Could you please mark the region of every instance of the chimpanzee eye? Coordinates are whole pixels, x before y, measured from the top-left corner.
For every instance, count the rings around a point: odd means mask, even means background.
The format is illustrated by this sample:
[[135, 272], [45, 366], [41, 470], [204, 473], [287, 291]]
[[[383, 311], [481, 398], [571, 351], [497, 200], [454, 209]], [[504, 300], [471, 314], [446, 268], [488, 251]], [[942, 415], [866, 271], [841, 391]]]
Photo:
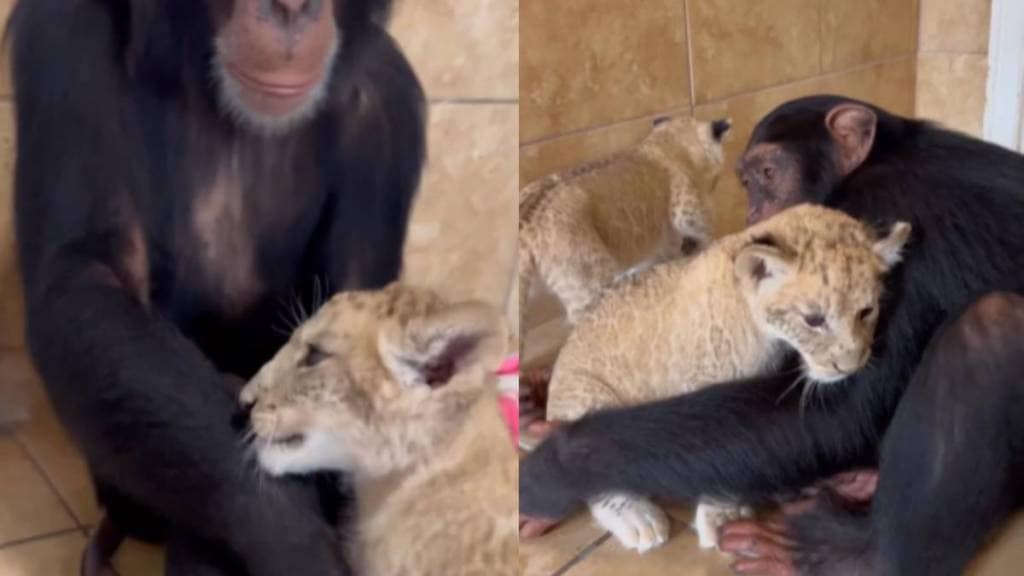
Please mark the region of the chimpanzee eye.
[[806, 325], [810, 327], [815, 328], [822, 327], [825, 323], [825, 317], [820, 314], [808, 314], [803, 317]]
[[311, 344], [300, 362], [300, 367], [307, 368], [312, 368], [331, 356], [328, 352], [317, 346]]
[[858, 319], [861, 321], [865, 321], [871, 316], [874, 311], [873, 307], [866, 307], [858, 312]]
[[770, 166], [766, 166], [762, 168], [762, 173], [765, 179], [772, 180], [774, 176], [774, 168]]

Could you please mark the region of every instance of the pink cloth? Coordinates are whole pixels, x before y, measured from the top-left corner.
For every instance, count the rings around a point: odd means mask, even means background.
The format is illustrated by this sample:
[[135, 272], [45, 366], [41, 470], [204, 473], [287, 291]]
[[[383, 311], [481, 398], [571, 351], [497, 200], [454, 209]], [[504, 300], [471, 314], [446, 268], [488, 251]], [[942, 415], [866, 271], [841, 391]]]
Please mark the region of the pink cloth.
[[519, 359], [517, 354], [505, 359], [497, 371], [500, 381], [499, 386], [500, 390], [499, 399], [500, 410], [515, 444], [518, 445], [519, 423], [518, 385], [519, 367]]

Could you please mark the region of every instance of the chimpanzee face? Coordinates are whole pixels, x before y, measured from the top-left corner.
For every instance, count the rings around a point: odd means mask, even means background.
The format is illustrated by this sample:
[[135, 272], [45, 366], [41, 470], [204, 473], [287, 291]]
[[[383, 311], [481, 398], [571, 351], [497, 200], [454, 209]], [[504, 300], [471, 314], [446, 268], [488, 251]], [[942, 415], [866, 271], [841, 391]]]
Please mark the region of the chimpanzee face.
[[802, 167], [798, 157], [784, 146], [776, 143], [759, 143], [750, 147], [737, 163], [736, 174], [747, 193], [748, 199], [747, 224], [752, 224], [763, 220], [785, 209], [802, 201]]
[[[866, 105], [837, 98], [815, 97], [793, 101], [782, 105], [763, 119], [756, 128], [746, 151], [737, 163], [736, 172], [748, 195], [747, 225], [758, 222], [801, 202], [825, 202], [834, 188], [867, 160], [873, 145], [877, 122], [876, 113]], [[808, 105], [813, 101], [819, 106]]]
[[225, 112], [247, 127], [270, 133], [282, 132], [313, 116], [326, 96], [332, 65], [339, 49], [340, 33], [335, 13], [344, 7], [344, 2], [328, 0], [209, 0], [215, 28], [213, 63], [221, 104]]

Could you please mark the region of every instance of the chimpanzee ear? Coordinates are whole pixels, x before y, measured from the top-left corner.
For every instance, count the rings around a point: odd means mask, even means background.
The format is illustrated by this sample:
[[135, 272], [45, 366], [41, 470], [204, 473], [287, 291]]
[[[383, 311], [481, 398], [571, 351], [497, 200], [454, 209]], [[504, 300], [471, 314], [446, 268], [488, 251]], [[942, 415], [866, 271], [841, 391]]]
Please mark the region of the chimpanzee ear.
[[902, 260], [902, 252], [910, 236], [912, 228], [910, 224], [902, 221], [897, 221], [891, 228], [888, 234], [884, 237], [880, 239], [873, 245], [873, 249], [883, 261], [888, 269], [892, 268]]
[[756, 242], [741, 249], [734, 261], [734, 271], [743, 289], [748, 292], [765, 294], [776, 290], [784, 284], [791, 276], [795, 267], [793, 260], [780, 247]]
[[450, 306], [438, 311], [409, 319], [404, 325], [396, 320], [383, 324], [378, 335], [378, 351], [386, 367], [399, 382], [407, 387], [426, 386], [437, 388], [445, 385], [455, 376], [467, 369], [479, 366], [486, 370], [494, 370], [500, 362], [507, 335], [503, 316], [493, 307], [479, 302], [468, 302]]
[[844, 177], [861, 165], [868, 156], [872, 148], [876, 133], [877, 117], [873, 111], [863, 105], [851, 103], [845, 103], [834, 107], [826, 114], [825, 123], [837, 150], [837, 160], [840, 173]]

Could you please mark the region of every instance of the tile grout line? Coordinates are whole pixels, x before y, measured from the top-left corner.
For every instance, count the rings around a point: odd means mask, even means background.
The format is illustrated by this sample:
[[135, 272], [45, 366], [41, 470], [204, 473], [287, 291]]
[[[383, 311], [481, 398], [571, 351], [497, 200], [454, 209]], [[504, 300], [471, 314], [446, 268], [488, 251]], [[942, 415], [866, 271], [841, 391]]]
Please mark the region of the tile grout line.
[[684, 25], [687, 42], [687, 62], [689, 82], [690, 104], [691, 114], [696, 105], [695, 84], [695, 75], [693, 63], [693, 53], [692, 30], [690, 23], [689, 10], [688, 8], [689, 0], [683, 0], [684, 18]]
[[[916, 59], [915, 53], [905, 53], [844, 69], [797, 79], [782, 82], [728, 95], [692, 105], [693, 109], [704, 106], [709, 106], [723, 103], [731, 99], [755, 95], [766, 91], [778, 89], [814, 80], [819, 80], [867, 70], [877, 66], [897, 62], [908, 59]], [[534, 145], [545, 143], [593, 131], [609, 128], [647, 118], [652, 118], [670, 113], [687, 109], [687, 107], [676, 107], [665, 111], [655, 113], [645, 114], [595, 125], [572, 129], [560, 133], [544, 136], [528, 141], [519, 143], [520, 149]]]
[[47, 485], [57, 498], [64, 509], [75, 523], [76, 529], [81, 530], [86, 528], [71, 508], [46, 471], [37, 459], [31, 452], [17, 433], [13, 433], [12, 437], [29, 460], [38, 473], [42, 476]]
[[576, 566], [582, 562], [595, 550], [611, 537], [611, 532], [606, 532], [582, 549], [572, 558], [549, 576], [563, 576]]
[[3, 550], [15, 547], [20, 545], [32, 543], [56, 537], [72, 534], [81, 531], [81, 527], [74, 527], [28, 537], [17, 539], [0, 544], [0, 550]]

